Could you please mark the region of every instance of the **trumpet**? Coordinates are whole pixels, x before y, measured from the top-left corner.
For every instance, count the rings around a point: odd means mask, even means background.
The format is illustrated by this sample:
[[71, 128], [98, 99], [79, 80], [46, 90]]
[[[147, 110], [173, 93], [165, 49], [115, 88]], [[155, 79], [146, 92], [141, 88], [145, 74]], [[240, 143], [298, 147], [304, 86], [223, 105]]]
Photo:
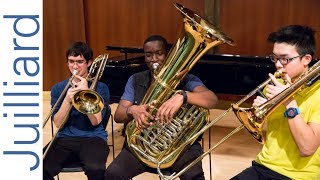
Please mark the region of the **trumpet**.
[[[67, 121], [69, 114], [71, 110], [72, 106], [80, 112], [84, 114], [95, 114], [101, 111], [104, 107], [103, 98], [96, 92], [94, 90], [96, 87], [99, 79], [101, 78], [108, 59], [108, 54], [104, 54], [98, 56], [93, 62], [89, 70], [89, 72], [86, 78], [87, 81], [92, 81], [91, 87], [87, 90], [83, 90], [79, 91], [73, 96], [72, 101], [72, 105], [68, 109], [62, 120], [60, 125], [46, 149], [43, 155], [44, 160], [56, 137], [58, 133]], [[43, 128], [44, 128], [48, 120], [52, 115], [58, 104], [60, 104], [66, 93], [68, 89], [72, 84], [72, 82], [77, 72], [78, 71], [73, 71], [73, 74], [69, 80], [63, 91], [54, 105], [50, 112], [47, 116], [43, 124]]]
[[[159, 174], [161, 178], [165, 179], [174, 179], [178, 177], [193, 166], [204, 158], [208, 154], [215, 149], [233, 135], [238, 132], [245, 127], [252, 136], [259, 142], [263, 144], [264, 142], [263, 126], [269, 115], [278, 107], [285, 101], [291, 97], [297, 92], [302, 89], [310, 87], [316, 81], [320, 75], [320, 61], [317, 62], [293, 84], [263, 104], [257, 107], [244, 108], [239, 106], [242, 104], [249, 98], [254, 95], [271, 82], [270, 78], [265, 81], [238, 102], [234, 104], [232, 104], [230, 108], [217, 117], [195, 134], [187, 141], [186, 141], [179, 147], [159, 162], [157, 168]], [[168, 178], [167, 178], [161, 173], [160, 166], [164, 161], [171, 158], [172, 154], [173, 154], [192, 142], [201, 134], [210, 128], [224, 117], [231, 111], [233, 111], [238, 119], [242, 124], [236, 128], [223, 138], [207, 151], [193, 161], [178, 173], [173, 174]], [[283, 73], [279, 71], [274, 74], [276, 77], [280, 77]]]

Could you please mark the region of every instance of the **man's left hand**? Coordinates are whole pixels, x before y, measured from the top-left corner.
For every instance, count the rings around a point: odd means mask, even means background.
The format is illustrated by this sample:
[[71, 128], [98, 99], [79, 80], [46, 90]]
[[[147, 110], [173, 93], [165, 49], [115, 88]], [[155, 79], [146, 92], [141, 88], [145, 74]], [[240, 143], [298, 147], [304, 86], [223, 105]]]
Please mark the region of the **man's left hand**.
[[289, 83], [284, 84], [281, 82], [279, 82], [273, 74], [269, 74], [269, 76], [271, 79], [273, 83], [273, 85], [268, 84], [266, 88], [266, 97], [269, 99], [273, 98], [275, 96], [280, 93], [284, 90], [290, 86], [290, 81], [290, 79], [285, 80]]

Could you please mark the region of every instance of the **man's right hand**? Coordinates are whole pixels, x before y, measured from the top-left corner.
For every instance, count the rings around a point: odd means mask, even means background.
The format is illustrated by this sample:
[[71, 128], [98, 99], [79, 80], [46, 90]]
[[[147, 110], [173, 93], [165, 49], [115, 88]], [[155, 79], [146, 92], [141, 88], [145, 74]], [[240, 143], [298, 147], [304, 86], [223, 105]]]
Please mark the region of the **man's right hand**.
[[127, 108], [127, 114], [132, 116], [135, 120], [136, 125], [139, 129], [143, 129], [148, 127], [152, 125], [152, 122], [148, 122], [148, 119], [154, 120], [154, 118], [147, 110], [151, 107], [148, 105], [133, 105]]

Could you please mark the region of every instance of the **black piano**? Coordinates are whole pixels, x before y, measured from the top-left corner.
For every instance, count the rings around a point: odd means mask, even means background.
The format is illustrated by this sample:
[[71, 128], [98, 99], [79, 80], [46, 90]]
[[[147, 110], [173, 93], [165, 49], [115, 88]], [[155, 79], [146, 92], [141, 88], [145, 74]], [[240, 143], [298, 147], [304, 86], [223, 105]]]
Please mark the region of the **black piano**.
[[[196, 65], [192, 69], [190, 73], [198, 76], [208, 88], [217, 94], [232, 95], [245, 95], [247, 94], [268, 78], [268, 73], [274, 73], [275, 69], [274, 65], [267, 57], [249, 56], [245, 56], [222, 54], [217, 54], [213, 55], [207, 54], [200, 58]], [[121, 56], [110, 58], [108, 62], [101, 80], [107, 84], [110, 90], [111, 99], [111, 103], [119, 101], [127, 81], [130, 76], [134, 73], [148, 69], [144, 62], [144, 58], [143, 49], [139, 48], [117, 47], [111, 46], [107, 46], [106, 50], [113, 50], [121, 52], [123, 55]]]

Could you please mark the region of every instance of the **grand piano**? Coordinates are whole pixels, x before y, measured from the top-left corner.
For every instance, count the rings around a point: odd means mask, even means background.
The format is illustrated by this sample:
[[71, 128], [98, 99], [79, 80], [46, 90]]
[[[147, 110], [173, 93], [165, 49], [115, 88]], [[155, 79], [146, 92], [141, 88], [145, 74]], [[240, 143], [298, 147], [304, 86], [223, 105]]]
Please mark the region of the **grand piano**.
[[[204, 83], [207, 87], [221, 97], [231, 97], [228, 95], [245, 95], [247, 94], [268, 78], [268, 73], [274, 73], [275, 69], [274, 65], [267, 57], [249, 56], [244, 56], [224, 54], [204, 54], [192, 69], [190, 73], [198, 76]], [[106, 46], [107, 50], [119, 51], [123, 55], [115, 57], [109, 59], [103, 75], [101, 81], [107, 84], [110, 90], [111, 99], [111, 103], [117, 103], [120, 99], [127, 81], [130, 76], [135, 73], [141, 71], [146, 70], [147, 66], [144, 62], [143, 48], [118, 47], [112, 46]]]

